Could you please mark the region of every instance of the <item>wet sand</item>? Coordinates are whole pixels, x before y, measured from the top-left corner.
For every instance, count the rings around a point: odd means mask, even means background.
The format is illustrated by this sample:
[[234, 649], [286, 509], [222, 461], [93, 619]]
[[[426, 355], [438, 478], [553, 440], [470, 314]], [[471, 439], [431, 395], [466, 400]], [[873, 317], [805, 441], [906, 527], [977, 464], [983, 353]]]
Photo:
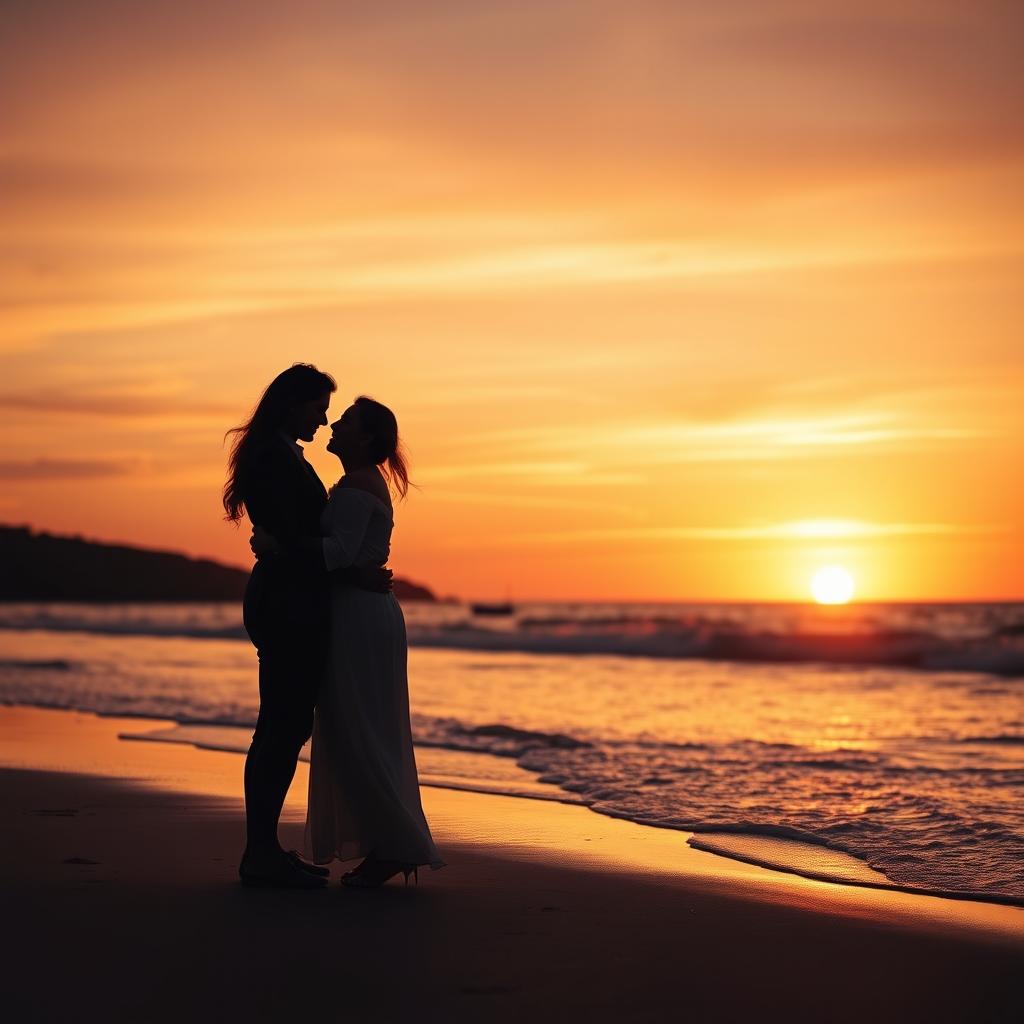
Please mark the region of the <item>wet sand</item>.
[[[4, 1002], [7, 1020], [78, 1021], [463, 1020], [727, 1021], [753, 1018], [817, 1021], [1019, 1021], [1024, 1007], [1024, 909], [816, 882], [747, 865], [687, 847], [684, 834], [609, 819], [573, 806], [425, 787], [424, 804], [448, 868], [421, 873], [419, 887], [393, 883], [374, 893], [331, 887], [319, 892], [244, 891], [234, 876], [243, 833], [239, 755], [117, 739], [146, 723], [27, 708], [0, 708], [0, 803], [3, 815]], [[291, 846], [301, 845], [306, 767], [301, 765], [286, 811], [282, 834]]]

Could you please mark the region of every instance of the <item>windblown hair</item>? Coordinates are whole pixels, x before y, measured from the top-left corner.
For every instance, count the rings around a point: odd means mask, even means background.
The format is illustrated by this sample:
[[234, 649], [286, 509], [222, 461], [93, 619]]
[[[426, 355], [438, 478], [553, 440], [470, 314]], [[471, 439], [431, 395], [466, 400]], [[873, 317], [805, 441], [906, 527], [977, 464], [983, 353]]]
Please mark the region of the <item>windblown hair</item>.
[[228, 477], [222, 494], [226, 520], [237, 524], [243, 516], [250, 473], [259, 452], [282, 426], [289, 413], [298, 405], [334, 392], [337, 386], [333, 378], [310, 364], [296, 363], [279, 374], [265, 390], [248, 420], [243, 424], [228, 431], [224, 438], [234, 435], [228, 462]]
[[358, 396], [353, 403], [359, 412], [361, 429], [369, 436], [369, 455], [385, 476], [389, 486], [399, 497], [405, 498], [410, 485], [407, 455], [399, 435], [396, 417], [389, 408], [367, 396]]

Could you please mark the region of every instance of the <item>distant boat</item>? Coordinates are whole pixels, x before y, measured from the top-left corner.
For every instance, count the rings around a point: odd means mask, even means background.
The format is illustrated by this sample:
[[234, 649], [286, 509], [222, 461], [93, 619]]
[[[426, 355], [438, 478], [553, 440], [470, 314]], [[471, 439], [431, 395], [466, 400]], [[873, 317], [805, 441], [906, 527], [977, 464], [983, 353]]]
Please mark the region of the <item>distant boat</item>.
[[471, 604], [471, 610], [474, 615], [487, 616], [505, 616], [514, 614], [515, 608], [513, 604], [508, 602], [501, 602], [499, 603], [475, 603]]

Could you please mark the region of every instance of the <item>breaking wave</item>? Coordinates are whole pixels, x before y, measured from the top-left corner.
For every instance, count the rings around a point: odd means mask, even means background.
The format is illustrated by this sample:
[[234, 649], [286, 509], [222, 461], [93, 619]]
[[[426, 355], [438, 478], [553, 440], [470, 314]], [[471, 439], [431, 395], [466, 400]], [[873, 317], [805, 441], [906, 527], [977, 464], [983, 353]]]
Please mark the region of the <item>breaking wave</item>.
[[[414, 646], [459, 650], [537, 654], [594, 655], [769, 664], [822, 664], [897, 667], [939, 672], [974, 672], [1006, 677], [1024, 677], [1024, 605], [895, 605], [859, 606], [854, 610], [762, 605], [700, 607], [674, 606], [561, 606], [529, 605], [502, 621], [493, 622], [460, 605], [407, 604], [409, 642]], [[0, 605], [0, 629], [123, 635], [246, 640], [237, 604], [195, 605]]]

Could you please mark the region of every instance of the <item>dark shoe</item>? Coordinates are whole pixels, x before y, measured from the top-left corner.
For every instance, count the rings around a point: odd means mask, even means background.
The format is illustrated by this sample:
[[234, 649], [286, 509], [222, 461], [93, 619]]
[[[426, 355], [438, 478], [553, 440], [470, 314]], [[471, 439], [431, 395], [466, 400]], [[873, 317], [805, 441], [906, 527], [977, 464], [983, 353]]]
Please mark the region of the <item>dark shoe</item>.
[[311, 874], [321, 877], [328, 877], [330, 873], [329, 869], [304, 860], [296, 850], [289, 850], [286, 854], [290, 862], [297, 867]]

